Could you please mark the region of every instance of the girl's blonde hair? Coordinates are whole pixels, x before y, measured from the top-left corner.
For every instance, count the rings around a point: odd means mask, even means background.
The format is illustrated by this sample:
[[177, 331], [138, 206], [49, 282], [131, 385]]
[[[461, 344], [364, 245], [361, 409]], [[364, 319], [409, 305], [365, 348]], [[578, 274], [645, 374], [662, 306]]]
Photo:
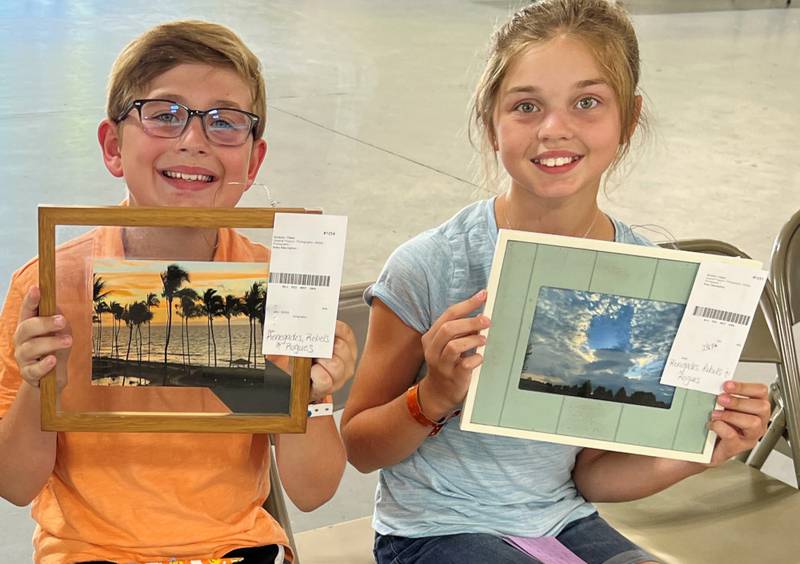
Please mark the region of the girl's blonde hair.
[[263, 135], [266, 122], [266, 90], [259, 60], [254, 54], [232, 30], [222, 25], [196, 20], [170, 22], [156, 26], [134, 40], [119, 54], [112, 68], [108, 84], [107, 115], [110, 120], [116, 120], [147, 87], [153, 79], [181, 64], [204, 64], [232, 69], [250, 88], [252, 100], [251, 111], [260, 117], [254, 132], [256, 140]]
[[605, 79], [615, 94], [620, 112], [620, 134], [618, 154], [611, 168], [616, 167], [629, 150], [631, 137], [637, 125], [645, 127], [645, 119], [635, 99], [640, 75], [639, 47], [634, 29], [626, 11], [620, 4], [612, 0], [538, 0], [518, 11], [492, 36], [488, 61], [478, 84], [473, 98], [470, 121], [470, 139], [483, 155], [485, 180], [491, 182], [497, 172], [496, 139], [494, 116], [502, 81], [518, 56], [533, 44], [545, 42], [561, 35], [570, 36], [583, 42], [593, 55]]

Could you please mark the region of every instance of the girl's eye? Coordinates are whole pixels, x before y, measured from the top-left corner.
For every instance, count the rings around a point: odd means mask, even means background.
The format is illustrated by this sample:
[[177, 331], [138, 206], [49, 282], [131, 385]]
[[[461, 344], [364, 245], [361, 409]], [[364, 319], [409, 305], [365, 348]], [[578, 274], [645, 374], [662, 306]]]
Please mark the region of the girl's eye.
[[599, 105], [599, 101], [592, 97], [584, 97], [577, 102], [577, 106], [579, 109], [586, 110], [592, 109]]
[[523, 102], [514, 107], [514, 109], [523, 113], [532, 113], [538, 111], [538, 109], [533, 103], [527, 102]]

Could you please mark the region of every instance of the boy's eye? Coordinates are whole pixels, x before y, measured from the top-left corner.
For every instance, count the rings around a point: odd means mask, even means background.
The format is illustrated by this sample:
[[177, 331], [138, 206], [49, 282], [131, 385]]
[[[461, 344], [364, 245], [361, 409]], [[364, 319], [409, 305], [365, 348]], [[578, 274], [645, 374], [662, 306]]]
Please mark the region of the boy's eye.
[[233, 123], [220, 118], [217, 118], [209, 123], [209, 127], [216, 129], [232, 129], [236, 127]]
[[586, 110], [592, 109], [599, 105], [599, 101], [593, 97], [584, 97], [579, 100], [576, 105], [579, 109]]
[[181, 121], [175, 113], [165, 112], [164, 113], [154, 114], [145, 118], [151, 121], [155, 121], [165, 125], [174, 125], [180, 123]]
[[514, 106], [514, 110], [519, 111], [523, 113], [532, 113], [538, 111], [538, 109], [536, 105], [530, 102], [523, 102]]

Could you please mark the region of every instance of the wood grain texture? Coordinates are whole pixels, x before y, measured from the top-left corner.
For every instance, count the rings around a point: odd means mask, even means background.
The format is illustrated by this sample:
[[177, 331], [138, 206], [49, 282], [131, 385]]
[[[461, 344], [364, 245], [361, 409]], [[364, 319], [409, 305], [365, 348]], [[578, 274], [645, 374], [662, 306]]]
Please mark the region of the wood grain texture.
[[[55, 369], [41, 380], [42, 429], [47, 431], [126, 432], [193, 432], [258, 433], [297, 433], [305, 431], [310, 393], [310, 381], [311, 359], [294, 357], [292, 361], [291, 378], [291, 398], [288, 414], [223, 414], [120, 412], [63, 412], [58, 409]], [[55, 227], [68, 225], [89, 226], [179, 227], [230, 228], [273, 228], [275, 213], [303, 213], [320, 214], [321, 210], [297, 208], [155, 208], [110, 206], [106, 207], [65, 207], [39, 206], [39, 283], [42, 296], [39, 313], [42, 317], [56, 314]]]

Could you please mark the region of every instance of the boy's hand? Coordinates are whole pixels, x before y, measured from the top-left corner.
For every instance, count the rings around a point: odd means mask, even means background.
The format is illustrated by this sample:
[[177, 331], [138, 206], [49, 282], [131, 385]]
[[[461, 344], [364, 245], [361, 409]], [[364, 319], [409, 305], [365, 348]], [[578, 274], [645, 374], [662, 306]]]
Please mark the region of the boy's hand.
[[355, 364], [357, 353], [357, 346], [355, 336], [351, 328], [343, 322], [337, 320], [336, 325], [332, 359], [314, 359], [311, 370], [312, 387], [310, 397], [311, 401], [316, 401], [339, 390], [354, 374]]
[[41, 295], [38, 287], [32, 287], [26, 295], [21, 306], [18, 325], [14, 337], [15, 356], [22, 378], [31, 386], [38, 387], [41, 379], [56, 366], [57, 386], [61, 390], [67, 383], [67, 362], [72, 344], [71, 330], [65, 317], [61, 315], [49, 317], [38, 317], [38, 309]]
[[725, 393], [718, 396], [718, 402], [726, 409], [713, 411], [709, 428], [717, 434], [718, 438], [710, 465], [716, 466], [744, 451], [752, 449], [760, 438], [765, 434], [771, 412], [767, 386], [763, 384], [729, 381], [724, 384]]

